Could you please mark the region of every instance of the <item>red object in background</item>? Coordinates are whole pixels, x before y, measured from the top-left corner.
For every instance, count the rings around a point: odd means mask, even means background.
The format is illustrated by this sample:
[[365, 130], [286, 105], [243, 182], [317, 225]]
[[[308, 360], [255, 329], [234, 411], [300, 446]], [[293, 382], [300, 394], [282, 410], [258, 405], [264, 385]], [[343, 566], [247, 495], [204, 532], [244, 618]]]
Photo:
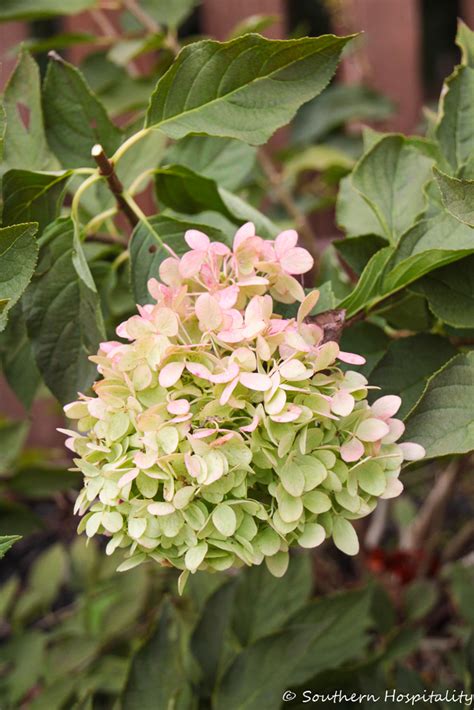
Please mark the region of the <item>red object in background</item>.
[[[399, 549], [388, 551], [381, 548], [374, 548], [366, 552], [366, 564], [369, 570], [376, 574], [391, 574], [395, 576], [401, 584], [407, 584], [417, 577], [420, 566], [426, 561], [426, 554], [424, 550], [420, 549], [412, 551], [402, 550]], [[439, 566], [439, 561], [435, 555], [429, 562], [428, 568], [427, 572], [429, 576], [434, 576], [438, 570]]]

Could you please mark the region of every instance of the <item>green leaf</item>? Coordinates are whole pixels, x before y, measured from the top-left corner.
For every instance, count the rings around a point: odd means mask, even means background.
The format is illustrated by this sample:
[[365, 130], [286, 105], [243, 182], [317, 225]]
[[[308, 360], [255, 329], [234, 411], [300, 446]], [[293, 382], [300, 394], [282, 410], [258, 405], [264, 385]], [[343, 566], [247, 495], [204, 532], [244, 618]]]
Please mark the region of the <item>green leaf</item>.
[[435, 177], [441, 192], [443, 203], [447, 210], [458, 220], [474, 228], [474, 180], [464, 180], [451, 177], [435, 169]]
[[231, 580], [217, 589], [208, 599], [198, 623], [191, 636], [191, 651], [201, 667], [200, 693], [206, 697], [210, 697], [223, 666], [228, 660], [227, 656], [232, 652], [232, 647], [229, 642], [231, 621], [236, 588], [236, 580]]
[[3, 534], [0, 538], [0, 560], [4, 557], [7, 551], [12, 547], [14, 543], [21, 539], [21, 536], [17, 535], [10, 535], [4, 536]]
[[46, 650], [46, 634], [38, 630], [25, 630], [22, 634], [14, 634], [8, 647], [9, 655], [14, 667], [9, 674], [8, 682], [10, 701], [9, 705], [18, 707], [26, 693], [36, 685], [44, 670]]
[[0, 422], [0, 473], [8, 472], [8, 469], [15, 466], [16, 460], [19, 456], [27, 436], [29, 428], [28, 422], [24, 421]]
[[[420, 334], [391, 341], [385, 355], [371, 373], [370, 378], [371, 384], [381, 387], [380, 391], [372, 395], [371, 400], [377, 399], [380, 395], [398, 394], [402, 399], [402, 404], [397, 416], [405, 418], [420, 399], [429, 378], [449, 361], [457, 352], [447, 339], [431, 334]], [[417, 357], [412, 357], [415, 352]]]
[[281, 126], [289, 122], [301, 104], [318, 95], [325, 87], [334, 73], [342, 50], [350, 38], [330, 35], [292, 40], [269, 40], [257, 35], [247, 35], [225, 43], [206, 40], [185, 47], [165, 75], [160, 79], [152, 96], [146, 119], [146, 126], [160, 129], [172, 138], [179, 139], [191, 133], [196, 133], [241, 139], [251, 144], [262, 144]]
[[392, 243], [397, 243], [402, 235], [423, 213], [426, 207], [426, 197], [422, 189], [431, 177], [432, 159], [419, 150], [419, 145], [399, 135], [387, 135], [376, 143], [362, 158], [357, 165], [352, 175], [352, 183], [368, 203], [379, 221], [383, 231], [382, 234]]
[[8, 535], [12, 534], [25, 536], [44, 529], [44, 524], [40, 517], [27, 506], [9, 501], [0, 499], [0, 534]]
[[446, 81], [443, 89], [439, 112], [439, 121], [436, 133], [441, 149], [448, 163], [455, 172], [459, 169], [468, 161], [474, 149], [474, 69], [466, 66], [458, 66]]
[[474, 230], [455, 219], [447, 213], [441, 213], [430, 219], [421, 221], [404, 234], [395, 250], [389, 247], [383, 248], [372, 257], [366, 266], [353, 292], [339, 304], [339, 308], [345, 308], [349, 317], [361, 310], [372, 306], [437, 268], [461, 259], [474, 251]]
[[180, 622], [176, 612], [170, 602], [165, 601], [158, 624], [150, 639], [143, 645], [133, 658], [125, 689], [121, 699], [123, 710], [156, 710], [156, 708], [165, 708], [180, 707], [179, 703], [187, 693], [187, 682], [183, 666], [183, 661], [181, 653], [181, 637]]
[[369, 205], [359, 192], [355, 189], [352, 179], [352, 174], [343, 178], [340, 183], [336, 206], [336, 216], [338, 226], [346, 232], [346, 236], [350, 238], [362, 235], [377, 235], [384, 238], [384, 231], [376, 215]]
[[104, 51], [88, 54], [80, 64], [80, 69], [93, 92], [98, 96], [111, 117], [120, 116], [129, 111], [145, 110], [151, 93], [157, 81], [147, 77], [131, 78], [126, 69], [113, 63]]
[[470, 626], [474, 625], [474, 609], [472, 605], [472, 590], [474, 583], [474, 570], [469, 566], [465, 566], [460, 560], [446, 567], [445, 577], [449, 580], [450, 594], [454, 599], [456, 610], [460, 615]]
[[58, 51], [59, 50], [82, 44], [93, 44], [95, 40], [95, 35], [84, 32], [63, 32], [47, 37], [32, 37], [23, 41], [22, 46], [33, 54], [46, 53], [52, 50]]
[[88, 356], [96, 353], [104, 334], [98, 296], [80, 244], [74, 240], [74, 229], [70, 219], [60, 219], [50, 225], [43, 234], [37, 273], [24, 297], [24, 309], [28, 331], [36, 361], [46, 384], [60, 402], [65, 403], [75, 398], [78, 391], [86, 392], [96, 377], [96, 366], [88, 361]]
[[303, 683], [316, 674], [328, 669], [335, 669], [350, 659], [357, 659], [366, 648], [368, 641], [366, 630], [370, 621], [370, 599], [367, 589], [324, 598], [302, 608], [287, 627], [276, 633], [262, 638], [242, 651], [236, 658], [225, 674], [215, 694], [214, 710], [226, 710], [231, 707], [240, 710], [259, 710], [279, 707], [284, 690]]
[[247, 17], [234, 26], [230, 35], [229, 34], [229, 39], [233, 39], [249, 33], [257, 33], [262, 34], [263, 31], [279, 20], [279, 16], [277, 15], [254, 14]]
[[[169, 256], [169, 252], [162, 247], [160, 239], [171, 248], [179, 257], [188, 250], [188, 246], [184, 239], [186, 230], [196, 228], [196, 224], [162, 216], [155, 216], [149, 219], [151, 230], [144, 224], [140, 223], [133, 232], [130, 244], [131, 275], [132, 287], [136, 302], [140, 304], [149, 303], [151, 298], [147, 288], [147, 283], [150, 278], [159, 278], [159, 266], [163, 260]], [[212, 227], [200, 224], [200, 228], [214, 240], [229, 243], [226, 235]]]
[[414, 580], [406, 589], [405, 594], [405, 607], [407, 616], [409, 620], [419, 620], [426, 616], [434, 607], [439, 598], [439, 592], [438, 585], [432, 580], [424, 579]]
[[21, 307], [21, 303], [17, 303], [9, 313], [7, 326], [0, 336], [0, 360], [3, 374], [10, 387], [26, 409], [30, 409], [41, 380], [41, 376], [35, 362], [26, 330], [26, 326]]
[[256, 149], [238, 140], [208, 136], [192, 135], [184, 138], [174, 144], [167, 150], [163, 160], [163, 165], [176, 164], [186, 167], [198, 174], [216, 181], [219, 185], [231, 190], [237, 188], [244, 180], [252, 170], [256, 162]]
[[27, 589], [23, 593], [14, 609], [13, 617], [15, 621], [23, 623], [48, 610], [54, 602], [65, 579], [67, 568], [67, 558], [64, 548], [58, 543], [50, 547], [36, 558], [29, 572]]
[[474, 68], [474, 31], [469, 28], [462, 20], [458, 20], [458, 27], [456, 39], [456, 43], [461, 50], [462, 53], [461, 64]]
[[[31, 170], [44, 170], [56, 167], [56, 162], [49, 150], [45, 135], [41, 102], [39, 69], [35, 61], [27, 52], [23, 52], [5, 89], [3, 100], [6, 121], [4, 155], [5, 164], [10, 168], [24, 168], [26, 164]], [[0, 11], [0, 19], [6, 6], [3, 2]], [[17, 5], [17, 0], [11, 0], [11, 5]]]
[[454, 264], [446, 266], [433, 272], [416, 283], [412, 287], [416, 292], [424, 295], [428, 300], [430, 309], [435, 316], [446, 324], [459, 328], [474, 328], [474, 257], [470, 256]]
[[17, 20], [33, 20], [57, 16], [58, 15], [72, 15], [97, 6], [97, 0], [68, 0], [66, 3], [61, 0], [2, 0], [0, 11], [0, 22], [7, 22]]
[[35, 238], [38, 226], [34, 223], [30, 223], [0, 228], [0, 299], [7, 301], [0, 315], [0, 331], [4, 330], [7, 320], [7, 314], [22, 295], [33, 275], [38, 255], [38, 247]]
[[287, 623], [291, 616], [295, 613], [307, 602], [312, 590], [312, 580], [311, 557], [305, 553], [291, 557], [287, 572], [282, 578], [278, 578], [269, 573], [264, 565], [255, 566], [248, 569], [239, 577], [238, 586], [233, 613], [234, 617], [233, 624], [234, 632], [242, 645], [246, 646], [265, 636], [278, 631]]
[[420, 401], [408, 418], [405, 439], [419, 443], [425, 448], [427, 458], [471, 452], [474, 446], [474, 351], [464, 354], [459, 354], [449, 361], [443, 369], [431, 377]]
[[355, 273], [360, 274], [375, 253], [388, 244], [387, 240], [382, 237], [375, 234], [365, 234], [367, 235], [351, 236], [342, 240], [335, 240], [334, 246], [345, 261]]
[[61, 207], [66, 186], [66, 180], [71, 176], [71, 171], [45, 172], [33, 172], [25, 170], [12, 169], [5, 173], [2, 183], [3, 204], [3, 221], [5, 226], [25, 222], [38, 222], [39, 236], [45, 227], [58, 217]]
[[392, 293], [433, 270], [442, 266], [460, 259], [474, 251], [474, 230], [456, 220], [449, 215], [445, 213], [428, 220], [424, 220], [416, 225], [404, 235], [395, 254], [383, 284], [385, 293]]
[[169, 207], [176, 211], [188, 215], [209, 210], [218, 212], [237, 225], [247, 221], [254, 222], [259, 234], [265, 237], [273, 237], [280, 231], [267, 217], [236, 195], [217, 185], [215, 181], [200, 175], [186, 167], [175, 165], [155, 170], [155, 182], [158, 199]]
[[110, 121], [104, 108], [97, 97], [91, 91], [81, 73], [74, 67], [57, 56], [50, 60], [43, 87], [42, 98], [46, 132], [49, 144], [63, 166], [68, 168], [96, 166], [90, 154], [94, 144], [100, 143], [108, 155], [113, 154], [120, 144], [122, 135], [120, 130]]
[[420, 294], [413, 292], [416, 284], [403, 291], [401, 295], [397, 294], [392, 298], [387, 299], [387, 301], [374, 309], [374, 315], [384, 319], [389, 326], [397, 330], [407, 330], [413, 332], [426, 332], [432, 329], [434, 322], [433, 316], [429, 309], [427, 299]]
[[198, 3], [198, 0], [174, 0], [171, 2], [168, 0], [140, 0], [140, 4], [145, 12], [153, 18], [158, 24], [167, 26], [175, 29], [180, 26], [183, 21], [189, 16]]
[[42, 466], [40, 467], [33, 467], [21, 468], [9, 482], [9, 488], [23, 498], [35, 500], [38, 499], [46, 499], [60, 492], [70, 491], [80, 486], [81, 482], [81, 474], [77, 472], [64, 470], [64, 469]]
[[284, 178], [294, 182], [300, 173], [307, 171], [324, 172], [330, 170], [337, 170], [339, 174], [346, 174], [354, 165], [354, 159], [339, 148], [328, 145], [314, 145], [304, 148], [294, 155], [289, 157], [284, 167]]
[[383, 278], [386, 267], [393, 255], [394, 251], [392, 247], [384, 247], [374, 254], [369, 261], [364, 269], [358, 282], [351, 294], [339, 303], [339, 308], [346, 309], [346, 316], [350, 317], [367, 306], [380, 300], [381, 296], [384, 292], [383, 287]]
[[338, 84], [328, 88], [321, 97], [306, 103], [298, 112], [294, 120], [292, 136], [294, 143], [309, 143], [321, 141], [328, 133], [342, 126], [349, 121], [378, 121], [386, 119], [393, 111], [393, 106], [390, 100], [367, 87], [362, 85], [355, 85]]

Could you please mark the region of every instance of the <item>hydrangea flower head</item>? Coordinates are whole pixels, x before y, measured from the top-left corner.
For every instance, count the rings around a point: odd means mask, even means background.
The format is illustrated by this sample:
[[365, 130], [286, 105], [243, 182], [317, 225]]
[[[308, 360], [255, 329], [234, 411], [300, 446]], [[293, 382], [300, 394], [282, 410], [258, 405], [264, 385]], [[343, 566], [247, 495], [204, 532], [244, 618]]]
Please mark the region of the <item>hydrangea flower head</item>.
[[[297, 232], [287, 229], [273, 241], [260, 238], [250, 222], [237, 230], [232, 249], [195, 229], [184, 234], [189, 250], [180, 258], [171, 255], [160, 264], [159, 279], [149, 279], [150, 302], [116, 329], [120, 340], [102, 343], [94, 362], [101, 377], [94, 385], [94, 396], [82, 396], [64, 408], [68, 417], [77, 421], [77, 430], [67, 430], [67, 446], [76, 454], [75, 464], [85, 477], [75, 508], [83, 516], [79, 528], [90, 537], [98, 533], [108, 535], [107, 554], [122, 547], [128, 556], [119, 569], [127, 569], [148, 559], [183, 570], [184, 578], [199, 569], [216, 570], [265, 562], [272, 573], [282, 575], [287, 568], [289, 547], [313, 548], [332, 536], [337, 547], [349, 554], [357, 554], [359, 544], [351, 521], [371, 513], [378, 499], [397, 496], [403, 487], [398, 478], [402, 462], [423, 457], [423, 448], [414, 443], [396, 444], [405, 427], [395, 416], [402, 401], [396, 395], [383, 396], [369, 406], [367, 379], [358, 372], [341, 370], [337, 362], [359, 365], [365, 360], [358, 355], [342, 352], [336, 342], [324, 342], [322, 328], [306, 319], [318, 301], [318, 291], [306, 294], [295, 276], [308, 272], [314, 263], [309, 253], [297, 245]], [[274, 312], [274, 302], [300, 303], [296, 318], [284, 319]]]

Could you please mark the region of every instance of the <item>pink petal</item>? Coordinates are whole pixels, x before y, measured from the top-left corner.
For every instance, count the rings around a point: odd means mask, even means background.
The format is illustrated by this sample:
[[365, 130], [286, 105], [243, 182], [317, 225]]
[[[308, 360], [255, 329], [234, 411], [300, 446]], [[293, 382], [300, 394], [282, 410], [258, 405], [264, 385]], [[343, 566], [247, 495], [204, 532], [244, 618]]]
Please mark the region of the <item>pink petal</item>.
[[292, 229], [282, 231], [276, 238], [275, 243], [275, 252], [278, 259], [281, 259], [285, 253], [297, 246], [296, 245], [298, 240], [298, 235], [296, 231]]
[[235, 284], [240, 287], [259, 286], [268, 286], [270, 282], [267, 278], [256, 276], [250, 276], [252, 277], [242, 278]]
[[222, 393], [219, 401], [221, 405], [226, 405], [229, 400], [234, 390], [238, 384], [239, 380], [240, 379], [236, 378], [227, 384]]
[[137, 477], [139, 473], [139, 469], [133, 469], [123, 475], [119, 480], [117, 484], [119, 488], [121, 488], [132, 481]]
[[210, 244], [209, 238], [206, 234], [201, 231], [194, 229], [190, 229], [185, 232], [184, 238], [189, 247], [194, 250], [207, 251]]
[[123, 346], [123, 344], [117, 341], [106, 341], [101, 343], [100, 344], [100, 350], [104, 352], [105, 354], [109, 355], [113, 353], [114, 351]]
[[353, 410], [355, 403], [354, 397], [346, 391], [342, 390], [334, 395], [331, 402], [331, 411], [336, 414], [343, 417], [348, 416]]
[[209, 369], [205, 366], [199, 363], [188, 362], [186, 365], [186, 369], [193, 375], [202, 379], [210, 381], [211, 373]]
[[318, 290], [313, 290], [306, 295], [300, 306], [298, 310], [297, 317], [298, 322], [300, 323], [308, 316], [315, 306], [319, 299], [320, 293]]
[[133, 458], [135, 464], [141, 469], [147, 469], [154, 465], [156, 461], [157, 456], [155, 452], [151, 451], [146, 452], [140, 451], [135, 454]]
[[217, 256], [225, 256], [229, 254], [230, 250], [228, 246], [220, 242], [212, 242], [210, 245], [210, 251]]
[[266, 327], [265, 321], [261, 320], [259, 321], [254, 321], [244, 327], [242, 331], [244, 339], [252, 339], [264, 331]]
[[389, 426], [384, 421], [373, 418], [368, 418], [360, 423], [355, 433], [362, 441], [371, 442], [379, 441], [389, 433]]
[[167, 405], [167, 409], [169, 413], [176, 415], [181, 415], [189, 413], [190, 406], [189, 402], [185, 399], [178, 399], [172, 401]]
[[235, 304], [238, 298], [239, 294], [239, 289], [237, 285], [233, 285], [219, 291], [214, 294], [221, 308], [226, 309], [231, 309]]
[[215, 330], [222, 324], [223, 316], [221, 308], [217, 299], [207, 293], [202, 293], [197, 299], [195, 305], [195, 312], [203, 328], [210, 330]]
[[188, 414], [177, 416], [169, 420], [169, 423], [178, 423], [182, 422], [187, 421], [193, 417], [192, 413], [188, 413]]
[[396, 395], [386, 395], [375, 401], [371, 406], [371, 411], [376, 418], [387, 419], [393, 417], [398, 411], [401, 405], [402, 401], [400, 397]]
[[396, 442], [403, 434], [405, 430], [405, 426], [403, 422], [397, 419], [389, 419], [385, 422], [389, 425], [389, 432], [382, 440], [382, 444], [390, 444]]
[[[156, 278], [150, 278], [147, 283], [147, 287], [150, 294], [153, 298], [158, 299], [161, 297], [161, 285]], [[174, 258], [173, 261], [175, 261]]]
[[281, 258], [280, 261], [281, 266], [284, 271], [289, 274], [303, 274], [310, 270], [313, 266], [314, 262], [313, 258], [308, 251], [300, 247], [296, 247], [286, 252]]
[[365, 358], [357, 354], [340, 351], [339, 350], [338, 359], [346, 363], [356, 365], [362, 365], [366, 362]]
[[259, 423], [259, 419], [258, 415], [254, 415], [254, 416], [250, 424], [240, 427], [240, 431], [245, 432], [251, 433], [252, 432], [256, 429]]
[[205, 256], [204, 252], [191, 250], [193, 251], [186, 252], [182, 257], [179, 264], [179, 272], [182, 278], [189, 279], [197, 275], [203, 263]]
[[364, 446], [357, 438], [353, 438], [347, 442], [342, 445], [340, 451], [342, 460], [346, 462], [351, 462], [359, 460], [363, 456], [364, 452]]
[[272, 381], [268, 375], [257, 373], [252, 373], [244, 372], [240, 374], [240, 383], [249, 389], [256, 391], [266, 391], [272, 388]]
[[285, 423], [289, 422], [294, 421], [300, 416], [302, 410], [298, 406], [290, 404], [286, 410], [279, 414], [270, 416], [270, 419], [275, 422], [281, 423]]
[[245, 241], [250, 237], [255, 236], [255, 225], [251, 222], [247, 222], [238, 229], [235, 235], [233, 243], [233, 247], [234, 251]]
[[232, 362], [229, 366], [224, 372], [214, 375], [210, 375], [209, 380], [216, 384], [223, 384], [227, 383], [235, 378], [239, 373], [239, 368], [236, 362]]
[[217, 447], [221, 446], [231, 439], [235, 437], [238, 433], [233, 431], [229, 432], [210, 443], [210, 446], [214, 448]]
[[[161, 281], [165, 284], [169, 286], [174, 286], [178, 285], [181, 279], [180, 276], [180, 261], [173, 257], [169, 257], [160, 264], [159, 270], [159, 274]], [[160, 297], [159, 295], [155, 297], [158, 299]]]
[[220, 340], [225, 343], [235, 343], [239, 342], [245, 338], [244, 329], [240, 328], [240, 329], [229, 330], [225, 330], [221, 331], [218, 335], [219, 339]]
[[425, 457], [426, 453], [424, 447], [416, 443], [412, 442], [405, 442], [399, 445], [399, 446], [403, 454], [404, 460], [409, 461], [414, 461], [419, 460]]
[[159, 375], [159, 382], [160, 386], [167, 388], [173, 386], [180, 378], [183, 372], [185, 366], [183, 362], [171, 362], [164, 366]]
[[193, 431], [192, 436], [194, 439], [198, 439], [207, 438], [215, 434], [217, 430], [213, 429], [201, 429]]
[[184, 457], [185, 465], [188, 472], [192, 477], [197, 477], [201, 471], [200, 462], [198, 458], [188, 453], [186, 453]]
[[385, 491], [380, 497], [382, 499], [388, 499], [398, 497], [403, 491], [404, 487], [402, 483], [399, 479], [393, 478], [387, 481], [387, 485]]
[[127, 321], [120, 323], [116, 328], [116, 334], [120, 337], [124, 339], [132, 340], [127, 331]]

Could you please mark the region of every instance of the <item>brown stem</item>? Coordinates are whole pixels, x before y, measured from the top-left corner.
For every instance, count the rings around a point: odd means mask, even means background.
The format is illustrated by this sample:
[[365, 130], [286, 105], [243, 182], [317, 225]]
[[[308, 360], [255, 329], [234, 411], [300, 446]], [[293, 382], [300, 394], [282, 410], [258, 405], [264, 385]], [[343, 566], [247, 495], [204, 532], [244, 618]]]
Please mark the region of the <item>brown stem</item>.
[[[123, 6], [140, 22], [147, 31], [153, 34], [160, 34], [164, 29], [140, 6], [136, 0], [123, 0]], [[176, 56], [181, 48], [176, 38], [169, 30], [166, 35], [165, 42], [166, 45]]]
[[294, 219], [296, 228], [299, 231], [303, 245], [312, 255], [317, 263], [318, 257], [316, 241], [316, 236], [305, 214], [298, 206], [294, 200], [292, 195], [285, 185], [281, 175], [274, 165], [272, 160], [262, 148], [258, 154], [259, 163], [270, 182], [278, 199], [290, 216]]
[[457, 559], [468, 546], [474, 538], [474, 521], [471, 520], [466, 523], [452, 538], [447, 544], [442, 554], [442, 561], [446, 562]]
[[[120, 35], [115, 27], [106, 14], [101, 9], [91, 10], [91, 15], [93, 20], [104, 35], [104, 38], [110, 38], [114, 40], [120, 39]], [[128, 65], [129, 74], [134, 78], [139, 78], [140, 73], [133, 61], [129, 61], [127, 67]]]
[[93, 234], [86, 235], [85, 240], [90, 241], [101, 243], [109, 245], [119, 245], [127, 248], [127, 242], [119, 237], [114, 237], [113, 235], [97, 233]]
[[106, 180], [109, 188], [116, 200], [118, 208], [122, 211], [127, 218], [133, 229], [138, 222], [137, 217], [127, 202], [124, 196], [123, 186], [117, 175], [112, 161], [106, 155], [101, 145], [97, 144], [93, 146], [91, 153], [99, 168], [99, 172]]
[[438, 478], [427, 497], [418, 514], [415, 519], [402, 535], [400, 543], [400, 547], [411, 551], [421, 548], [428, 548], [428, 539], [439, 530], [441, 521], [453, 486], [463, 466], [463, 460], [453, 460]]

